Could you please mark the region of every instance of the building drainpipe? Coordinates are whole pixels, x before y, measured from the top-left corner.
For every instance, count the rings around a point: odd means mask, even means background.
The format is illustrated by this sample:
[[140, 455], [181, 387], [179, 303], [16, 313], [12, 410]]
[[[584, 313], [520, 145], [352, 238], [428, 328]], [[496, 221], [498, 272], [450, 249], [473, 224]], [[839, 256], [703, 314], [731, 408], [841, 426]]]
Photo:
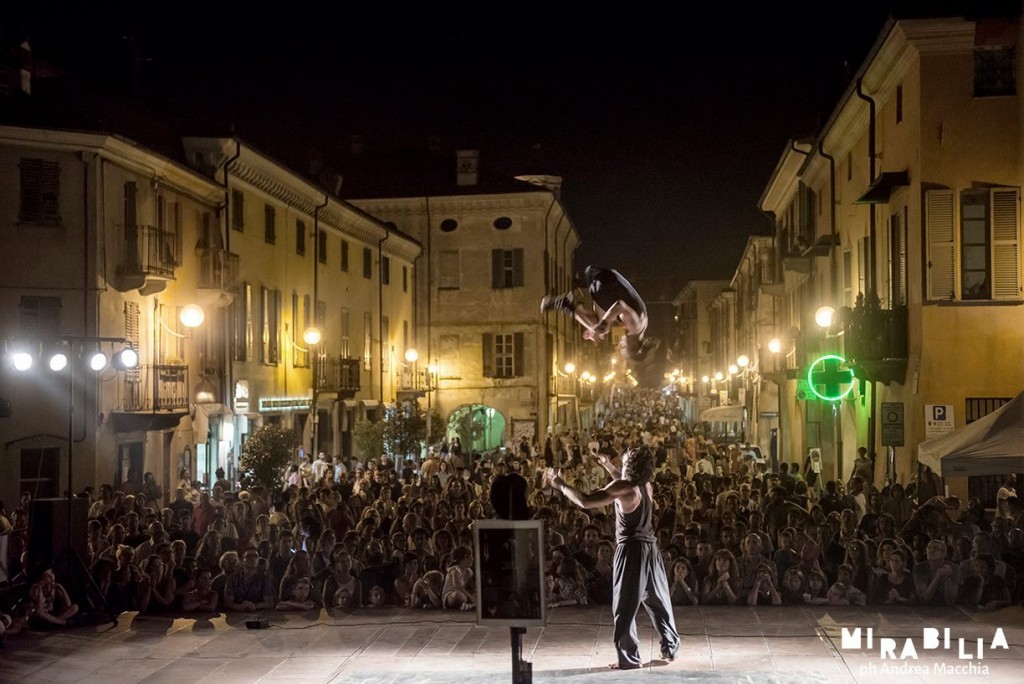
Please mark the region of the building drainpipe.
[[[224, 385], [221, 389], [222, 395], [222, 400], [233, 416], [234, 410], [233, 399], [234, 395], [233, 368], [234, 360], [231, 354], [231, 338], [230, 334], [225, 334], [222, 345], [222, 357]], [[224, 239], [225, 251], [230, 254], [231, 227], [230, 220], [231, 198], [231, 191], [229, 185], [229, 166], [241, 156], [241, 141], [235, 140], [236, 149], [234, 155], [226, 159], [223, 165], [223, 175], [224, 201], [223, 207], [225, 232]], [[231, 307], [225, 307], [220, 314], [222, 330], [227, 331], [231, 329], [229, 324]], [[234, 445], [240, 443], [241, 437], [241, 431], [236, 429], [232, 451], [236, 462], [240, 456], [239, 449]], [[235, 463], [228, 463], [229, 475], [237, 470]]]
[[[319, 449], [319, 422], [318, 393], [320, 365], [320, 354], [323, 342], [323, 331], [321, 330], [321, 341], [316, 345], [310, 345], [312, 354], [311, 363], [312, 378], [311, 425], [311, 454], [317, 454]], [[317, 320], [318, 302], [319, 247], [319, 212], [328, 205], [329, 199], [326, 193], [323, 203], [315, 207], [313, 212], [314, 224], [314, 239], [313, 262], [314, 279], [313, 284], [313, 310], [314, 326], [320, 325]], [[332, 428], [332, 434], [336, 433]]]
[[[836, 206], [836, 163], [835, 158], [824, 151], [823, 141], [819, 139], [817, 147], [819, 154], [829, 162], [830, 202], [830, 233], [832, 242], [829, 248], [830, 272], [830, 289], [832, 298], [836, 298], [838, 285], [836, 261], [837, 241]], [[836, 452], [836, 460], [838, 473], [843, 473], [843, 434], [841, 422], [841, 415], [837, 410], [833, 417], [834, 425], [834, 437]]]
[[[875, 180], [876, 141], [876, 102], [863, 91], [863, 78], [858, 78], [856, 85], [856, 92], [859, 98], [867, 102], [869, 106], [869, 137], [868, 141], [869, 171], [869, 184]], [[869, 220], [868, 271], [866, 280], [868, 291], [865, 295], [877, 297], [876, 284], [876, 214], [874, 206], [870, 206]], [[869, 380], [871, 402], [868, 421], [868, 431], [867, 444], [873, 469], [877, 456], [875, 447], [876, 435], [877, 415], [876, 380]]]
[[383, 328], [383, 260], [382, 255], [383, 243], [388, 240], [390, 236], [390, 232], [385, 229], [385, 236], [378, 243], [378, 323], [380, 334], [380, 341], [379, 345], [380, 351], [379, 376], [380, 387], [379, 390], [379, 400], [382, 407], [384, 402], [384, 367], [383, 362], [387, 351]]

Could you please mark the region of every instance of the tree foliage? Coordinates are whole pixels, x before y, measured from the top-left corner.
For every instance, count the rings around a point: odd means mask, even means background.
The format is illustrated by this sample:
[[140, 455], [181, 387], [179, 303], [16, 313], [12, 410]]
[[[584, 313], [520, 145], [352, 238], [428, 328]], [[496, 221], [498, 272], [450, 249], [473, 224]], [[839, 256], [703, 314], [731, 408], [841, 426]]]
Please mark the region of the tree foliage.
[[374, 422], [368, 421], [357, 422], [353, 430], [353, 439], [364, 460], [378, 458], [380, 454], [384, 452], [384, 437], [383, 439], [384, 423], [381, 421]]
[[242, 450], [239, 466], [242, 482], [259, 483], [269, 490], [276, 488], [280, 485], [285, 467], [292, 461], [294, 450], [297, 445], [297, 440], [294, 434], [275, 425], [268, 424], [263, 426], [250, 436]]
[[383, 437], [385, 452], [394, 459], [403, 460], [410, 455], [419, 455], [421, 442], [426, 439], [426, 415], [424, 409], [416, 402], [402, 402], [397, 404], [388, 406], [385, 411]]

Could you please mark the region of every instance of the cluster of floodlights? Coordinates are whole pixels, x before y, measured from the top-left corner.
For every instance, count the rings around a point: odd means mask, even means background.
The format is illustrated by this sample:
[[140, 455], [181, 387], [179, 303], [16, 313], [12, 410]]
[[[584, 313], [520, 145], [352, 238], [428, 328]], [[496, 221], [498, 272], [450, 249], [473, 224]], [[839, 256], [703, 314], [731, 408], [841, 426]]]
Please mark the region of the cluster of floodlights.
[[[89, 347], [82, 350], [80, 357], [91, 370], [99, 372], [111, 365], [118, 370], [126, 370], [139, 368], [139, 354], [135, 349], [126, 345], [118, 351], [109, 355], [98, 346]], [[49, 368], [54, 372], [61, 372], [68, 368], [74, 354], [70, 343], [60, 342], [46, 350], [42, 356], [46, 357]], [[26, 348], [15, 348], [9, 355], [10, 361], [15, 371], [26, 372], [31, 370], [40, 354], [31, 352]]]

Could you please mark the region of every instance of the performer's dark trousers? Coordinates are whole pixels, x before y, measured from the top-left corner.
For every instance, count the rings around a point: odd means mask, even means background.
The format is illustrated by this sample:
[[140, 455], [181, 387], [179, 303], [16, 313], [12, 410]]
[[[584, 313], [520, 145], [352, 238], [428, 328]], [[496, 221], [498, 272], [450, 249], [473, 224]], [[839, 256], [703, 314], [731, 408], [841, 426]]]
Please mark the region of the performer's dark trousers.
[[671, 606], [669, 587], [662, 557], [655, 542], [630, 540], [617, 545], [614, 556], [612, 602], [614, 625], [614, 641], [617, 652], [619, 666], [626, 668], [641, 666], [641, 661], [636, 623], [636, 613], [642, 601], [660, 637], [661, 651], [674, 654], [678, 651], [679, 641]]

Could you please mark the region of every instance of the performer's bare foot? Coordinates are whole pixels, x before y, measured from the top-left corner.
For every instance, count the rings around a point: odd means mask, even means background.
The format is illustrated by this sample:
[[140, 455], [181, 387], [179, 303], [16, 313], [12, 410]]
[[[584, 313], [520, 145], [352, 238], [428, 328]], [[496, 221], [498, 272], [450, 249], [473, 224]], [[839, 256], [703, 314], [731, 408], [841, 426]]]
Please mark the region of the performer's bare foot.
[[637, 664], [637, 665], [630, 664], [628, 665], [624, 665], [617, 663], [611, 663], [608, 667], [613, 670], [625, 670], [640, 669], [641, 665]]

